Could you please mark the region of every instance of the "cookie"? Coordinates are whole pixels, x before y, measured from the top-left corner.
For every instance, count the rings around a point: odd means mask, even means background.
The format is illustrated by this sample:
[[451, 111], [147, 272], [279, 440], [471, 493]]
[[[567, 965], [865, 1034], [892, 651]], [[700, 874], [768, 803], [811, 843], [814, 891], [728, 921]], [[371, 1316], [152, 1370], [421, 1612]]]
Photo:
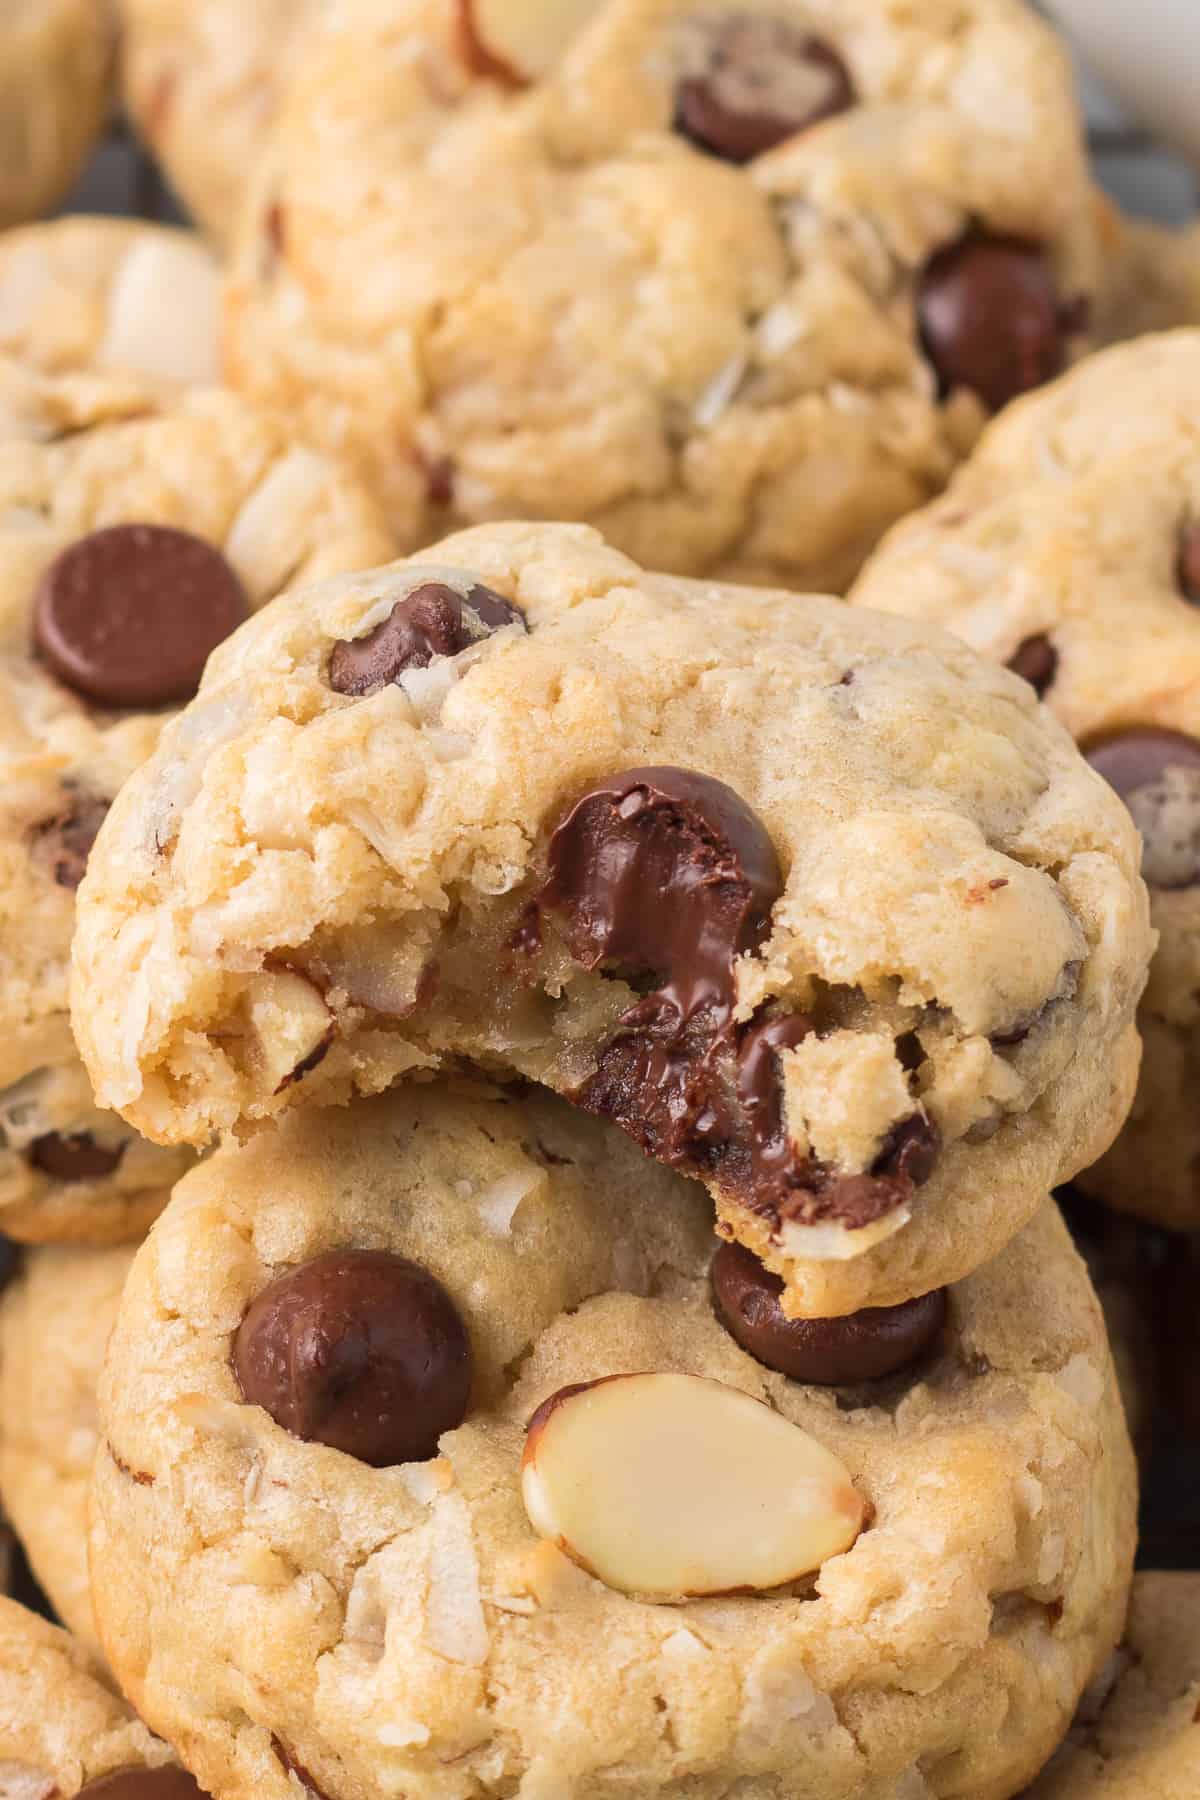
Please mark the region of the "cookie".
[[213, 384], [219, 379], [218, 352], [220, 289], [218, 263], [192, 233], [130, 220], [73, 216], [0, 234], [0, 352], [51, 374], [112, 373], [176, 385]]
[[1200, 1787], [1200, 1595], [1200, 1574], [1147, 1573], [1135, 1580], [1125, 1643], [1085, 1701], [1072, 1732], [1043, 1775], [1028, 1792], [1027, 1800], [1193, 1800]]
[[118, 0], [122, 27], [122, 81], [127, 109], [144, 141], [150, 146], [191, 215], [221, 244], [229, 241], [244, 194], [248, 172], [253, 169], [302, 45], [321, 8], [319, 0], [259, 0], [250, 8], [234, 0], [207, 0], [199, 7], [186, 0]]
[[[406, 542], [424, 544], [452, 526], [509, 517], [588, 520], [641, 562], [678, 572], [825, 589], [846, 584], [887, 524], [940, 489], [991, 408], [1059, 370], [1085, 344], [1084, 305], [1096, 284], [1095, 228], [1071, 82], [1058, 39], [1014, 0], [941, 0], [919, 7], [855, 0], [815, 7], [795, 0], [577, 0], [548, 7], [525, 0], [351, 0], [315, 32], [286, 98], [240, 229], [228, 310], [230, 377], [365, 463]], [[362, 277], [330, 280], [335, 260]]]
[[87, 1494], [99, 1437], [96, 1390], [107, 1342], [136, 1245], [104, 1248], [58, 1247], [28, 1251], [19, 1274], [0, 1298], [0, 1502], [23, 1544], [33, 1570], [60, 1619], [83, 1641], [96, 1648], [87, 1565]]
[[724, 1228], [789, 1280], [789, 1307], [819, 1315], [899, 1301], [955, 1278], [1001, 1248], [1055, 1182], [1107, 1144], [1126, 1108], [1137, 1053], [1131, 1021], [1149, 943], [1129, 815], [1021, 684], [951, 641], [829, 601], [648, 575], [584, 527], [503, 525], [461, 534], [413, 561], [308, 590], [258, 616], [212, 659], [203, 691], [117, 802], [92, 855], [76, 943], [76, 1031], [100, 1097], [156, 1142], [191, 1142], [316, 1101], [340, 1100], [461, 1057], [544, 1083], [621, 1126], [652, 1156], [709, 1182]]
[[943, 501], [896, 528], [854, 589], [858, 602], [953, 629], [977, 649], [1024, 673], [1098, 768], [1128, 801], [1145, 837], [1144, 867], [1160, 942], [1140, 1016], [1145, 1058], [1132, 1116], [1112, 1151], [1078, 1183], [1090, 1193], [1165, 1226], [1200, 1227], [1200, 1121], [1193, 1100], [1200, 1071], [1200, 805], [1195, 787], [1200, 760], [1200, 482], [1192, 425], [1200, 399], [1200, 332], [1182, 331], [1111, 349], [998, 421]]
[[8, 0], [0, 20], [0, 227], [14, 224], [49, 210], [69, 188], [103, 126], [108, 103], [115, 34], [108, 0]]
[[1200, 226], [1172, 230], [1143, 219], [1114, 215], [1109, 222], [1110, 251], [1106, 261], [1107, 275], [1093, 323], [1095, 340], [1100, 344], [1121, 342], [1136, 336], [1200, 324]]
[[156, 1740], [109, 1684], [83, 1645], [9, 1599], [0, 1598], [0, 1790], [18, 1800], [64, 1800], [83, 1794], [91, 1800], [204, 1800], [194, 1781], [179, 1766], [166, 1745]]
[[0, 366], [0, 417], [23, 413], [25, 436], [0, 440], [0, 1046], [0, 1231], [27, 1240], [117, 1241], [141, 1235], [190, 1157], [153, 1147], [96, 1105], [71, 1039], [67, 1010], [68, 957], [77, 889], [100, 821], [122, 782], [152, 748], [171, 709], [196, 687], [207, 652], [233, 625], [296, 578], [373, 563], [389, 551], [389, 536], [371, 499], [329, 459], [296, 443], [290, 426], [216, 390], [195, 390], [168, 402], [131, 383], [88, 377], [52, 379]]
[[544, 1096], [475, 1099], [415, 1086], [330, 1112], [297, 1114], [189, 1174], [134, 1265], [109, 1350], [93, 1506], [92, 1565], [101, 1634], [123, 1684], [150, 1725], [183, 1744], [198, 1779], [218, 1793], [285, 1797], [294, 1771], [311, 1792], [345, 1795], [681, 1796], [803, 1800], [901, 1793], [923, 1772], [929, 1795], [1013, 1794], [1044, 1761], [1120, 1632], [1133, 1542], [1133, 1470], [1097, 1301], [1050, 1203], [989, 1267], [917, 1308], [798, 1326], [779, 1311], [778, 1286], [742, 1251], [712, 1244], [703, 1192], [643, 1163], [621, 1138]]

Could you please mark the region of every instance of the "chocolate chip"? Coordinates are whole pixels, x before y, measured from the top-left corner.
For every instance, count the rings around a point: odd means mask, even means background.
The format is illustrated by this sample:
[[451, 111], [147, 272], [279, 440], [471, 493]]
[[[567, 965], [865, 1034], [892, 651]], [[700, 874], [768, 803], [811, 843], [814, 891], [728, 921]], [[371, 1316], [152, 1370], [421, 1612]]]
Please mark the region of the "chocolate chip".
[[879, 1177], [899, 1177], [919, 1187], [929, 1179], [935, 1166], [941, 1145], [941, 1136], [935, 1123], [921, 1114], [914, 1114], [892, 1128], [872, 1168], [872, 1174]]
[[938, 1145], [935, 1130], [920, 1120], [906, 1121], [872, 1172], [847, 1176], [798, 1151], [785, 1130], [779, 1056], [811, 1034], [813, 1022], [802, 1014], [763, 1013], [744, 1026], [734, 1022], [736, 960], [760, 947], [769, 930], [771, 909], [781, 890], [781, 875], [770, 838], [739, 796], [715, 779], [677, 768], [632, 769], [594, 788], [575, 804], [550, 837], [547, 878], [535, 904], [552, 916], [571, 955], [587, 969], [602, 968], [650, 990], [620, 1018], [615, 1033], [597, 1049], [595, 1071], [575, 1093], [576, 1104], [618, 1124], [654, 1158], [692, 1174], [717, 1179], [755, 1211], [781, 1219], [839, 1219], [852, 1229], [902, 1205], [932, 1168]]
[[209, 654], [249, 615], [246, 598], [238, 578], [221, 553], [209, 543], [189, 533], [157, 525], [125, 524], [90, 533], [63, 551], [43, 573], [34, 600], [34, 641], [43, 659], [68, 687], [103, 706], [159, 707], [189, 698], [197, 689]]
[[659, 997], [684, 1023], [704, 1010], [725, 1016], [733, 1006], [735, 960], [760, 945], [769, 931], [771, 909], [783, 886], [771, 838], [735, 792], [710, 776], [674, 767], [632, 769], [597, 785], [577, 802], [552, 835], [548, 855], [548, 879], [539, 897], [540, 908], [555, 915], [570, 952], [582, 965], [660, 981]]
[[393, 682], [406, 670], [427, 667], [437, 656], [453, 657], [493, 632], [511, 624], [524, 624], [523, 615], [511, 602], [481, 584], [472, 586], [465, 597], [443, 583], [424, 583], [394, 605], [388, 618], [363, 637], [335, 643], [330, 657], [328, 679], [336, 693], [367, 697]]
[[824, 119], [853, 107], [857, 96], [844, 62], [827, 43], [801, 30], [791, 19], [747, 13], [732, 15], [718, 22], [708, 39], [703, 68], [680, 81], [676, 94], [676, 129], [699, 147], [731, 163], [744, 164]]
[[1149, 885], [1164, 889], [1180, 889], [1200, 885], [1200, 740], [1175, 731], [1147, 727], [1110, 735], [1084, 748], [1087, 760], [1125, 800], [1144, 842], [1143, 873]]
[[120, 1164], [126, 1147], [124, 1143], [112, 1148], [97, 1142], [91, 1132], [69, 1133], [53, 1132], [37, 1137], [30, 1146], [29, 1159], [33, 1166], [53, 1179], [68, 1184], [100, 1180], [114, 1173]]
[[1184, 597], [1192, 604], [1200, 605], [1200, 524], [1193, 523], [1186, 527], [1180, 537], [1177, 568], [1178, 585]]
[[139, 1767], [118, 1770], [89, 1783], [79, 1791], [79, 1800], [89, 1795], [94, 1800], [205, 1800], [204, 1792], [188, 1772], [176, 1765], [167, 1765], [154, 1769]]
[[323, 1443], [376, 1467], [426, 1460], [435, 1455], [441, 1435], [461, 1424], [469, 1401], [472, 1354], [463, 1321], [445, 1289], [426, 1269], [404, 1258], [381, 1252], [345, 1250], [326, 1253], [273, 1283], [250, 1306], [235, 1337], [233, 1363], [246, 1400], [262, 1407], [294, 1437]]
[[935, 254], [919, 280], [917, 310], [922, 342], [945, 394], [962, 387], [973, 391], [991, 411], [997, 411], [1020, 394], [1053, 379], [1065, 367], [1067, 339], [1078, 326], [1076, 316], [1064, 307], [1044, 250], [1035, 243], [1012, 237], [973, 233]]
[[79, 792], [66, 794], [63, 813], [35, 828], [34, 834], [42, 854], [47, 857], [56, 884], [73, 890], [79, 887], [85, 873], [90, 853], [110, 806], [110, 801]]
[[805, 1384], [832, 1386], [852, 1385], [890, 1375], [912, 1364], [939, 1336], [948, 1313], [944, 1288], [893, 1307], [866, 1309], [839, 1319], [788, 1319], [779, 1304], [784, 1284], [742, 1245], [727, 1242], [717, 1251], [710, 1270], [716, 1315], [738, 1343], [759, 1362]]
[[1057, 651], [1046, 634], [1041, 633], [1024, 638], [1008, 663], [1008, 668], [1031, 685], [1040, 699], [1045, 695], [1055, 679], [1059, 660]]

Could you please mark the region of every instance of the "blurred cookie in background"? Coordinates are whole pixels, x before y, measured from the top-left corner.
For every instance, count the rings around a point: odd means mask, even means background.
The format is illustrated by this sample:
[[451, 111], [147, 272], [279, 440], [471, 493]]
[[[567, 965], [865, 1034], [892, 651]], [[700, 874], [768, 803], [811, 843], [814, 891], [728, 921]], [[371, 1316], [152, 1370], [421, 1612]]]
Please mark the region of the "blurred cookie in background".
[[29, 219], [50, 209], [70, 187], [103, 127], [109, 102], [115, 34], [108, 0], [7, 0], [0, 12], [0, 227]]
[[509, 518], [585, 520], [651, 567], [801, 588], [843, 588], [888, 524], [941, 489], [992, 410], [1058, 372], [1087, 347], [1086, 316], [1100, 276], [1080, 117], [1059, 38], [1015, 0], [900, 8], [859, 0], [824, 9], [819, 37], [806, 4], [713, 9], [694, 0], [587, 0], [557, 8], [465, 7], [452, 0], [349, 0], [309, 35], [239, 231], [227, 323], [230, 378], [250, 393], [289, 409], [315, 441], [335, 443], [366, 469], [406, 542], [428, 542], [452, 525]]
[[210, 384], [219, 380], [220, 271], [215, 258], [195, 234], [173, 228], [98, 216], [74, 215], [0, 233], [0, 352], [52, 374], [88, 372], [125, 375], [173, 385]]
[[306, 34], [322, 9], [323, 0], [207, 0], [119, 0], [122, 29], [122, 78], [126, 105], [139, 133], [158, 158], [172, 186], [197, 221], [218, 244], [229, 241], [251, 171], [273, 119]]
[[91, 1471], [100, 1436], [96, 1394], [106, 1346], [137, 1244], [106, 1248], [63, 1247], [28, 1251], [21, 1270], [0, 1299], [0, 1503], [22, 1542], [34, 1574], [62, 1622], [93, 1648], [99, 1648], [93, 1621], [87, 1563], [87, 1505]]

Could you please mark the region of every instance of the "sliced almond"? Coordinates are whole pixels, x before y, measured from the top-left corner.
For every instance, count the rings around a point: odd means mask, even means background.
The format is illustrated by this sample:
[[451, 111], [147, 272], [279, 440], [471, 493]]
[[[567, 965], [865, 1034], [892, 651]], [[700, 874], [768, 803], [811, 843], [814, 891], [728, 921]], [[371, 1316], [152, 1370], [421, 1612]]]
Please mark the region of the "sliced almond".
[[549, 71], [574, 35], [597, 9], [601, 0], [458, 0], [461, 39], [464, 59], [474, 73], [518, 87], [531, 84]]
[[255, 1073], [264, 1092], [276, 1094], [316, 1065], [333, 1037], [333, 1018], [319, 990], [309, 980], [293, 971], [264, 971], [253, 979], [246, 1002]]
[[524, 1506], [535, 1530], [608, 1586], [649, 1600], [676, 1600], [714, 1594], [770, 1590], [809, 1574], [853, 1544], [865, 1521], [865, 1504], [843, 1463], [815, 1439], [746, 1393], [706, 1377], [661, 1372], [621, 1375], [561, 1390], [538, 1409], [529, 1425], [522, 1474]]

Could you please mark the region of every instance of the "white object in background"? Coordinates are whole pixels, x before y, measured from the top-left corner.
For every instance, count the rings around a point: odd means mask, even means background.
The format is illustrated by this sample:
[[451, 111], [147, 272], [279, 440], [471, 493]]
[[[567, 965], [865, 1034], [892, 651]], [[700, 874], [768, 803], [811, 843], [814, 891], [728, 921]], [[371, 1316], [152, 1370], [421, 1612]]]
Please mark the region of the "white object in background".
[[1086, 63], [1151, 131], [1181, 148], [1200, 167], [1200, 0], [1106, 0], [1044, 0], [1045, 8], [1072, 34]]

